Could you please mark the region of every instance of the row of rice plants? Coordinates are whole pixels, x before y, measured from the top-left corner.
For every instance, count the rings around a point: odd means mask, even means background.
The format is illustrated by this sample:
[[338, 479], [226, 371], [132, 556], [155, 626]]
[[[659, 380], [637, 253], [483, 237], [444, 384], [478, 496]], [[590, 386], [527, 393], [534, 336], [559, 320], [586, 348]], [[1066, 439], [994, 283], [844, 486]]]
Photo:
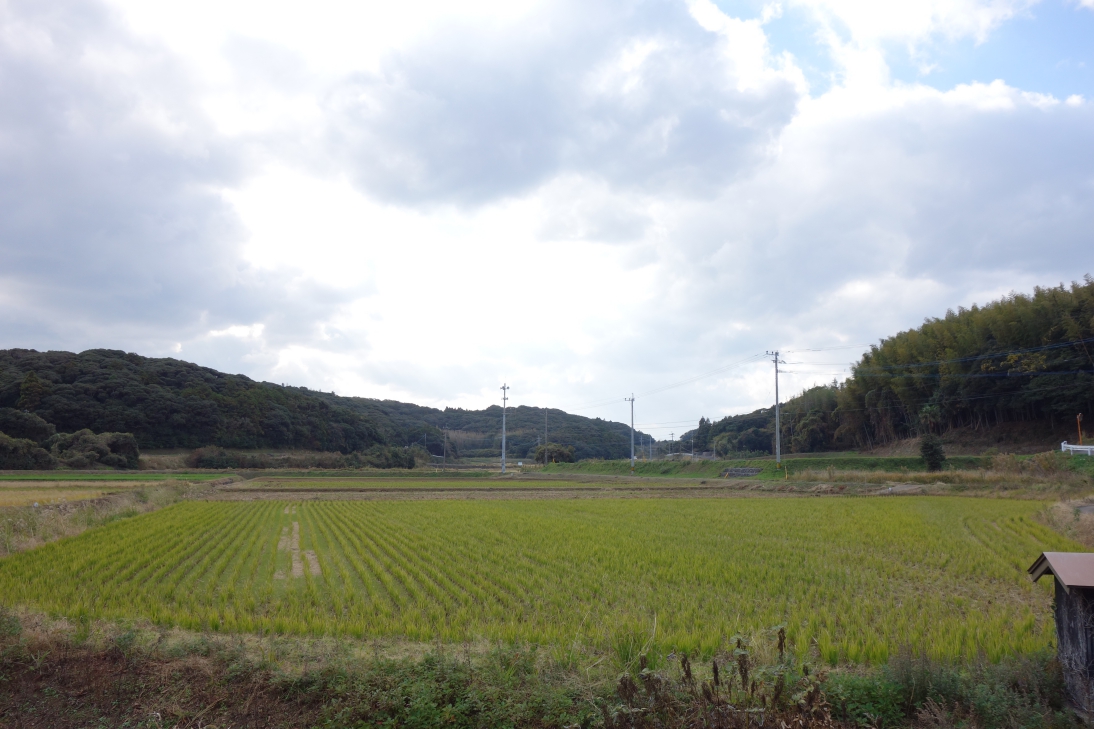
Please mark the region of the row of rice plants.
[[[914, 499], [646, 500], [416, 502], [186, 503], [93, 530], [74, 538], [0, 560], [0, 600], [76, 617], [138, 618], [196, 629], [400, 637], [412, 640], [504, 640], [604, 649], [649, 643], [652, 650], [682, 649], [710, 654], [731, 636], [782, 624], [799, 651], [814, 643], [830, 661], [879, 662], [904, 645], [943, 658], [1004, 655], [1038, 649], [1052, 642], [1049, 588], [1028, 582], [1023, 571], [1041, 550], [1077, 547], [1035, 521], [1036, 502], [918, 497]], [[277, 542], [299, 522], [299, 555], [314, 551], [319, 572], [293, 576], [291, 554]]]

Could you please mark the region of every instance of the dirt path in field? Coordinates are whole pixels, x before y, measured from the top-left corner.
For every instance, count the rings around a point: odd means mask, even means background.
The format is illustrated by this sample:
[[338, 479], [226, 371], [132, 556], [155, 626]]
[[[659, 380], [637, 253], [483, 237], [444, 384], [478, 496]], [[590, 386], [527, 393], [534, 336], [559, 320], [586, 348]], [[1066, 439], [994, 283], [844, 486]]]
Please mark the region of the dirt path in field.
[[300, 543], [300, 529], [299, 522], [295, 521], [293, 523], [292, 536], [290, 542], [290, 550], [292, 566], [291, 567], [293, 578], [304, 577], [304, 570], [299, 547]]
[[[300, 525], [298, 521], [292, 521], [291, 534], [288, 526], [283, 527], [277, 545], [277, 551], [289, 551], [291, 560], [291, 574], [293, 578], [302, 578], [304, 574], [304, 562], [302, 558], [300, 547]], [[309, 550], [304, 553], [304, 557], [308, 561], [310, 573], [315, 576], [321, 574], [317, 557], [314, 551]], [[274, 579], [285, 579], [286, 575], [283, 570], [278, 570], [274, 575]], [[291, 511], [287, 505], [285, 513], [295, 513], [297, 507], [293, 506]]]

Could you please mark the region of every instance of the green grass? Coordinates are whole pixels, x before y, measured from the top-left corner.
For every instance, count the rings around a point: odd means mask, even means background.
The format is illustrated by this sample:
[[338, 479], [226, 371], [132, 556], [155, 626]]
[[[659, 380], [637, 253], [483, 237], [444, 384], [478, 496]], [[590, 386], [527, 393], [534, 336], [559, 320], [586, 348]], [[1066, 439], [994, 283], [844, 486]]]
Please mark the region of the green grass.
[[[825, 660], [878, 663], [905, 646], [945, 660], [985, 655], [995, 659], [1052, 645], [1051, 584], [1031, 585], [1024, 572], [1040, 551], [1080, 549], [1033, 519], [1042, 504], [1026, 501], [923, 497], [912, 499], [749, 499], [331, 502], [186, 502], [0, 560], [0, 601], [73, 618], [139, 619], [198, 630], [397, 637], [414, 641], [482, 640], [546, 644], [560, 651], [576, 645], [615, 654], [681, 649], [710, 654], [736, 633], [753, 634], [782, 623], [799, 651], [814, 640]], [[299, 525], [299, 551], [294, 558], [291, 541], [294, 522]], [[314, 551], [320, 574], [308, 571], [307, 552]], [[294, 559], [304, 574], [293, 576]]]
[[1070, 470], [1092, 476], [1094, 476], [1094, 457], [1082, 455], [1072, 455], [1066, 458], [1065, 462]]
[[348, 478], [365, 480], [370, 479], [382, 479], [387, 480], [410, 479], [414, 480], [431, 479], [441, 480], [452, 479], [476, 479], [496, 475], [488, 471], [450, 468], [446, 472], [430, 466], [411, 469], [347, 469], [343, 470], [257, 469], [236, 469], [242, 472], [251, 472], [260, 471], [267, 476], [281, 478]]
[[[719, 461], [638, 461], [633, 472], [639, 476], [699, 478], [719, 477], [726, 468], [759, 468], [764, 469], [754, 478], [763, 479], [783, 478], [782, 472], [776, 470], [774, 458]], [[809, 469], [822, 469], [893, 472], [924, 472], [928, 469], [919, 457], [881, 457], [840, 455], [788, 456], [783, 460], [792, 473]], [[550, 464], [542, 472], [549, 473], [616, 475], [630, 475], [630, 460], [601, 461], [589, 460], [570, 464]], [[947, 457], [945, 468], [957, 470], [985, 468], [990, 465], [990, 457], [966, 456]]]

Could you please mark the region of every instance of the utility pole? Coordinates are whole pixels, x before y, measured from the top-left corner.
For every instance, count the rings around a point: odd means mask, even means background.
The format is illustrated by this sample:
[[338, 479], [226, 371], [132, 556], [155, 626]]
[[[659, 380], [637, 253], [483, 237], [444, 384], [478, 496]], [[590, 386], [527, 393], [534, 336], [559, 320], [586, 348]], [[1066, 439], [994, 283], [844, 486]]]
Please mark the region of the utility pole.
[[624, 400], [630, 402], [631, 410], [631, 450], [630, 463], [631, 473], [633, 476], [635, 465], [634, 424], [634, 403], [635, 399], [633, 394]]
[[447, 444], [447, 424], [444, 427], [444, 438], [442, 456], [442, 471], [446, 470]]
[[776, 467], [777, 469], [781, 468], [781, 430], [780, 409], [778, 383], [779, 372], [778, 367], [780, 363], [779, 357], [779, 353], [777, 350], [773, 352], [769, 351], [766, 354], [773, 357], [773, 362], [775, 366], [775, 432], [776, 438], [775, 445]]
[[501, 389], [503, 393], [503, 406], [502, 429], [501, 463], [501, 470], [502, 474], [506, 474], [506, 415], [507, 395], [508, 385], [503, 383]]
[[653, 451], [652, 434], [648, 436], [649, 441], [650, 461], [654, 460], [653, 459]]
[[674, 433], [670, 433], [670, 456], [674, 454]]
[[547, 423], [548, 415], [548, 409], [549, 408], [545, 407], [545, 415], [544, 448], [545, 448], [544, 457], [544, 465], [546, 466], [548, 462], [548, 427]]

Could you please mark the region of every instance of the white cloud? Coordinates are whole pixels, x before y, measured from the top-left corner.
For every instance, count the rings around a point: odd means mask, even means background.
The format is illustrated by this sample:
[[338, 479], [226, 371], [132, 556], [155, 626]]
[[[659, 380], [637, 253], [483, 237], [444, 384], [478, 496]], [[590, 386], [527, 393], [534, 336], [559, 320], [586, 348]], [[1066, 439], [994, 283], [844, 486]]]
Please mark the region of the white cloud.
[[790, 0], [793, 4], [809, 8], [814, 11], [827, 22], [846, 32], [855, 43], [872, 44], [884, 41], [894, 41], [914, 44], [926, 41], [935, 36], [941, 36], [951, 39], [970, 37], [981, 43], [1003, 23], [1036, 4], [1037, 0], [891, 0], [884, 2], [869, 0]]
[[[809, 9], [841, 72], [832, 90], [812, 96], [794, 58], [771, 53], [766, 34], [781, 8], [768, 3], [758, 19], [735, 18], [710, 3], [518, 3], [361, 5], [200, 2], [180, 6], [117, 1], [114, 14], [72, 1], [62, 23], [23, 4], [5, 6], [0, 41], [6, 72], [0, 106], [0, 188], [6, 341], [25, 346], [112, 346], [154, 354], [179, 353], [220, 369], [338, 392], [473, 407], [495, 401], [501, 379], [513, 385], [514, 402], [569, 407], [611, 400], [584, 413], [625, 418], [624, 393], [646, 393], [769, 348], [800, 349], [868, 343], [956, 306], [1094, 271], [1086, 237], [1094, 221], [1094, 180], [1084, 162], [1094, 154], [1094, 111], [1080, 96], [1061, 101], [998, 82], [961, 84], [947, 91], [891, 81], [884, 44], [922, 45], [958, 37], [979, 40], [1029, 5], [1023, 2], [787, 3]], [[770, 363], [758, 362], [638, 400], [639, 419], [682, 432], [684, 419], [767, 405], [771, 396]], [[840, 350], [787, 377], [788, 390], [830, 380], [857, 352]]]
[[207, 334], [211, 337], [233, 337], [244, 340], [256, 340], [261, 339], [266, 325], [261, 323], [257, 323], [249, 326], [245, 325], [234, 325], [218, 330], [212, 330]]

